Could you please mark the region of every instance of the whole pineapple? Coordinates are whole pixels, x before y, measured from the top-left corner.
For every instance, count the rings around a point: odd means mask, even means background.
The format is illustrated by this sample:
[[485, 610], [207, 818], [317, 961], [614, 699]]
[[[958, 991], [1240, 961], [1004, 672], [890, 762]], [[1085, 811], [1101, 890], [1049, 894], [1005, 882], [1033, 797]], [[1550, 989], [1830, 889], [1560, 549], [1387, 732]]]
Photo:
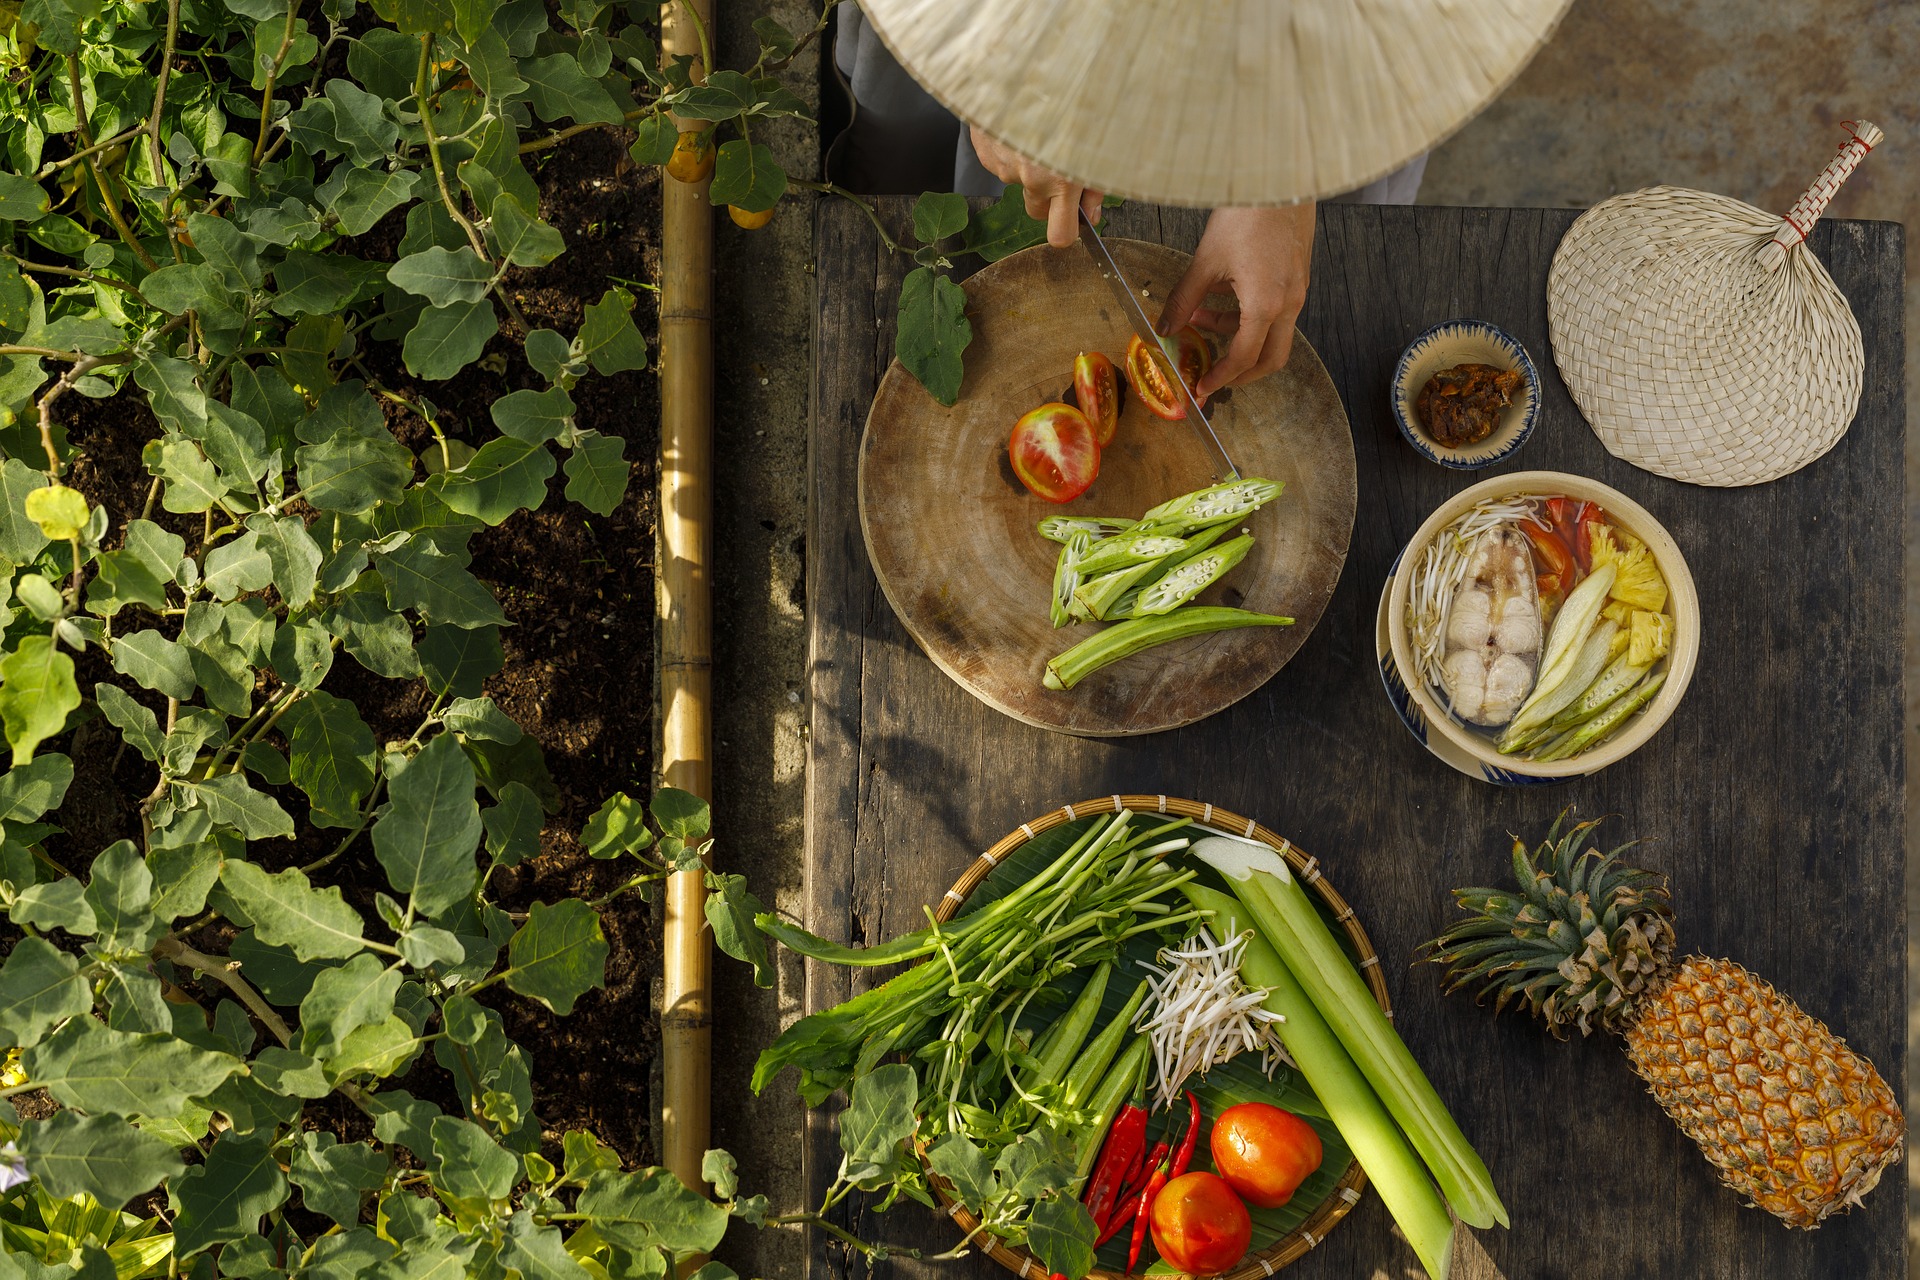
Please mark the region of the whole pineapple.
[[1495, 996], [1496, 1011], [1521, 1000], [1561, 1039], [1576, 1024], [1584, 1035], [1597, 1027], [1623, 1035], [1628, 1059], [1667, 1113], [1702, 1149], [1729, 1187], [1793, 1227], [1812, 1229], [1829, 1215], [1857, 1203], [1901, 1155], [1906, 1123], [1892, 1092], [1870, 1062], [1767, 983], [1731, 961], [1693, 956], [1674, 964], [1671, 916], [1665, 877], [1619, 861], [1620, 850], [1584, 848], [1594, 822], [1579, 822], [1563, 835], [1570, 811], [1563, 812], [1536, 853], [1516, 839], [1511, 856], [1519, 893], [1483, 888], [1456, 889], [1455, 898], [1470, 915], [1428, 945], [1431, 960], [1449, 966], [1449, 991], [1475, 984]]

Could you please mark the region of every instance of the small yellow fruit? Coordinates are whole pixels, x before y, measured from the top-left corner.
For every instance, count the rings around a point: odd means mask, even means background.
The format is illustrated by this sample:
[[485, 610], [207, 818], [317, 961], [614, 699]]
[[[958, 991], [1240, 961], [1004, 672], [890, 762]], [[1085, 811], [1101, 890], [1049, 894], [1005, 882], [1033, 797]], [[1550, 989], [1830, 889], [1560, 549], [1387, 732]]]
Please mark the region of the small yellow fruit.
[[712, 130], [690, 130], [679, 133], [672, 153], [665, 166], [667, 173], [676, 180], [687, 183], [695, 183], [706, 179], [713, 173], [716, 155]]
[[735, 205], [729, 205], [728, 209], [733, 222], [744, 229], [755, 230], [765, 227], [774, 217], [775, 208], [757, 212], [749, 211]]

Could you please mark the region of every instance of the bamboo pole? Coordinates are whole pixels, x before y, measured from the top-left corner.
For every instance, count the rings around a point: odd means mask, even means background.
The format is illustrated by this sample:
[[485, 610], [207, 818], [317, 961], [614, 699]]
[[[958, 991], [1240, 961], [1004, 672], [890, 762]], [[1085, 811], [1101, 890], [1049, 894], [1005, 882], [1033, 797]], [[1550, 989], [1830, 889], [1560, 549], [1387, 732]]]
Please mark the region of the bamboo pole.
[[[661, 412], [656, 573], [657, 676], [661, 733], [661, 782], [711, 798], [711, 632], [710, 567], [712, 487], [712, 214], [707, 184], [663, 180], [663, 265], [660, 299]], [[706, 1190], [700, 1169], [710, 1138], [711, 955], [704, 917], [705, 884], [699, 872], [682, 872], [669, 878], [665, 903], [662, 1038], [662, 1163], [692, 1189]], [[677, 0], [663, 14], [662, 58], [686, 53], [700, 59], [712, 28], [712, 0]], [[696, 61], [694, 80], [704, 79], [707, 67]]]

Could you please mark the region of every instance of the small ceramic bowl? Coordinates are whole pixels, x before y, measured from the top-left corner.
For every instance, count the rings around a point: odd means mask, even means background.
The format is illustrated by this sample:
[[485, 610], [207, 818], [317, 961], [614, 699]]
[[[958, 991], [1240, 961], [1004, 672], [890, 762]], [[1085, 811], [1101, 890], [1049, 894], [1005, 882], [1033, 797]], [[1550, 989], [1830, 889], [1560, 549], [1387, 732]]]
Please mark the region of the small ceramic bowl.
[[[1536, 368], [1522, 344], [1498, 327], [1481, 321], [1460, 319], [1437, 324], [1416, 337], [1401, 355], [1393, 377], [1392, 402], [1395, 419], [1402, 435], [1423, 456], [1446, 467], [1475, 471], [1501, 462], [1514, 453], [1531, 435], [1539, 412], [1540, 390]], [[1440, 444], [1424, 427], [1415, 406], [1420, 393], [1434, 373], [1464, 363], [1481, 363], [1505, 370], [1519, 370], [1523, 376], [1522, 386], [1490, 434], [1474, 444], [1457, 447]]]
[[[1476, 483], [1437, 508], [1408, 540], [1389, 581], [1386, 625], [1394, 664], [1404, 676], [1404, 689], [1430, 733], [1443, 737], [1449, 749], [1436, 755], [1471, 758], [1488, 780], [1510, 784], [1587, 776], [1623, 759], [1648, 741], [1674, 712], [1685, 693], [1697, 662], [1701, 633], [1698, 598], [1691, 574], [1674, 539], [1646, 509], [1615, 489], [1588, 478], [1560, 472], [1533, 471], [1495, 477]], [[1524, 494], [1562, 495], [1599, 504], [1613, 521], [1647, 544], [1669, 589], [1668, 608], [1675, 622], [1664, 683], [1648, 705], [1603, 743], [1569, 759], [1544, 763], [1499, 754], [1493, 737], [1465, 726], [1450, 713], [1440, 695], [1419, 678], [1407, 627], [1411, 580], [1430, 541], [1457, 518], [1484, 499]]]

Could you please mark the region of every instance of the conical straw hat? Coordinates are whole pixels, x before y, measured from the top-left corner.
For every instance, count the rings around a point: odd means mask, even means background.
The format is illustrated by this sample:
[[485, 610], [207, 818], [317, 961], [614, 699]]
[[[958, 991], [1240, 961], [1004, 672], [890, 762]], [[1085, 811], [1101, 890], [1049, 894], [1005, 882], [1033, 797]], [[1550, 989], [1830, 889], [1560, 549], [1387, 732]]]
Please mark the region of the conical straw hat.
[[1457, 129], [1502, 91], [1547, 39], [1571, 0], [952, 0], [861, 0], [861, 10], [906, 70], [946, 107], [1020, 153], [1097, 190], [1164, 204], [1205, 206], [1281, 204], [1348, 191], [1394, 171]]
[[1852, 136], [1788, 214], [1779, 217], [1721, 195], [1664, 186], [1628, 193], [1596, 205], [1573, 224], [1555, 252], [1548, 281], [1548, 319], [1555, 360], [1573, 398], [1606, 448], [1621, 459], [1668, 478], [1721, 488], [1760, 483], [1791, 473], [1823, 455], [1844, 435], [1857, 409], [1863, 383], [1864, 355], [1860, 330], [1845, 298], [1803, 241], [1842, 182], [1883, 135], [1869, 122], [1845, 122]]

